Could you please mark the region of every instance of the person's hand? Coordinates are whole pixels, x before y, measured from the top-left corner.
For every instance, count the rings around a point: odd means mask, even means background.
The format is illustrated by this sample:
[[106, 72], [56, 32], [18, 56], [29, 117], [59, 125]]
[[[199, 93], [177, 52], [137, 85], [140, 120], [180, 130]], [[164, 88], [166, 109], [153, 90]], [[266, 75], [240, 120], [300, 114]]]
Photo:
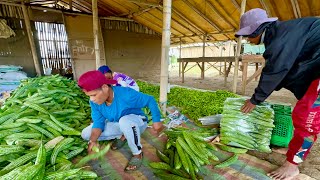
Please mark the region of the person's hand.
[[154, 130], [158, 133], [160, 133], [165, 127], [162, 122], [157, 122], [152, 124]]
[[90, 154], [95, 153], [92, 148], [95, 147], [99, 148], [99, 146], [98, 142], [94, 141], [90, 141], [88, 145], [88, 150], [87, 148], [88, 154]]
[[249, 101], [251, 100], [249, 99], [247, 100], [246, 100], [244, 104], [241, 108], [241, 111], [244, 113], [249, 113], [257, 106], [253, 104]]

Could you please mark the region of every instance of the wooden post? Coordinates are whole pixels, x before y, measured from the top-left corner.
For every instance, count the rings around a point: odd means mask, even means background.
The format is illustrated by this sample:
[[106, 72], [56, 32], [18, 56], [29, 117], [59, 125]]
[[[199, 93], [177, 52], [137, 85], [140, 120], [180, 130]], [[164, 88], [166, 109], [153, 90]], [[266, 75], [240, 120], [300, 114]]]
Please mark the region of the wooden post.
[[[255, 67], [256, 71], [257, 72], [259, 68], [259, 63], [255, 63], [255, 64], [256, 69]], [[255, 77], [255, 81], [258, 81], [258, 77], [259, 76]]]
[[[201, 79], [204, 79], [204, 75], [205, 71], [204, 73], [205, 66], [204, 68], [205, 64], [204, 62], [201, 62]], [[203, 39], [203, 57], [205, 57], [205, 46], [207, 34], [204, 34]]]
[[183, 59], [181, 63], [182, 65], [182, 83], [184, 83], [184, 79], [185, 67], [184, 61]]
[[227, 75], [226, 62], [226, 58], [224, 61], [224, 85], [226, 88], [227, 84]]
[[72, 8], [73, 4], [73, 0], [69, 0], [69, 10], [70, 10], [74, 9]]
[[37, 54], [34, 40], [30, 23], [30, 21], [27, 9], [25, 5], [23, 3], [22, 8], [23, 14], [25, 22], [27, 32], [29, 41], [31, 48], [32, 55], [36, 72], [38, 76], [41, 76], [41, 73], [39, 61]]
[[247, 83], [248, 67], [248, 63], [247, 61], [243, 61], [242, 64], [243, 68], [242, 77], [242, 95], [245, 95], [245, 92]]
[[99, 40], [99, 22], [98, 15], [97, 0], [92, 0], [92, 5], [93, 21], [93, 28], [94, 44], [95, 51], [96, 63], [96, 69], [98, 69], [101, 65], [100, 55]]
[[66, 23], [65, 19], [65, 15], [62, 11], [62, 15], [63, 23], [65, 27], [66, 32], [68, 39], [68, 43], [67, 43], [69, 51], [70, 51], [70, 60], [72, 68], [73, 75], [73, 79], [76, 80], [77, 80], [77, 73], [76, 75], [77, 71], [76, 73], [75, 63], [73, 59], [73, 53], [72, 48], [70, 42], [71, 42], [69, 37], [71, 36], [68, 36], [68, 32]]
[[161, 109], [164, 115], [166, 112], [167, 99], [168, 85], [168, 67], [169, 57], [170, 41], [170, 37], [171, 31], [170, 33], [171, 21], [171, 12], [172, 0], [164, 0], [163, 3], [163, 21], [162, 38], [162, 42], [161, 61], [161, 65], [160, 86], [160, 99], [159, 97], [160, 105]]
[[[221, 68], [222, 62], [219, 62], [219, 75], [222, 75], [222, 71]], [[223, 47], [221, 48], [221, 46], [223, 45], [219, 44], [221, 45], [218, 47], [222, 49], [220, 51], [220, 57], [222, 57], [223, 51]]]
[[[179, 38], [180, 43], [179, 52], [179, 59], [181, 59], [182, 55], [181, 56], [182, 50], [182, 43], [181, 45], [182, 41], [181, 43], [181, 38]], [[181, 75], [181, 62], [179, 62], [179, 78]]]
[[[238, 72], [239, 64], [239, 58], [241, 50], [241, 45], [242, 37], [241, 35], [238, 39], [237, 46], [237, 50], [235, 58], [234, 76], [233, 81], [233, 92], [236, 93], [237, 89]], [[240, 15], [242, 16], [244, 13], [245, 12], [246, 0], [242, 0], [241, 7]], [[239, 26], [240, 28], [240, 25]]]

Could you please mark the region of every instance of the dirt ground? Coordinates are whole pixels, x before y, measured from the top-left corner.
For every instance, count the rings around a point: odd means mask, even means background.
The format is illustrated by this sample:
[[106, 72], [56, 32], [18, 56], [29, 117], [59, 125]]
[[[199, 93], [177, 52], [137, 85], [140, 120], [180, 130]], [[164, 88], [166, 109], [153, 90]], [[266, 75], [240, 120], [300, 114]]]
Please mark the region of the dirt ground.
[[[185, 73], [185, 81], [183, 84], [179, 75], [179, 69], [177, 63], [175, 66], [171, 66], [169, 73], [169, 81], [171, 85], [178, 85], [196, 88], [203, 89], [212, 90], [216, 90], [220, 89], [232, 91], [233, 75], [233, 69], [231, 69], [231, 73], [227, 79], [226, 87], [224, 84], [224, 79], [223, 75], [219, 75], [219, 71], [215, 69], [211, 68], [205, 71], [205, 78], [201, 80], [200, 70], [197, 66], [191, 69]], [[316, 179], [320, 179], [320, 145], [319, 140], [313, 147], [307, 159], [304, 163], [299, 166], [300, 172], [309, 176]], [[284, 89], [279, 90], [281, 91], [274, 91], [271, 95], [267, 100], [273, 102], [290, 104], [293, 108], [297, 101], [293, 94], [289, 91]], [[261, 159], [264, 159], [276, 165], [281, 165], [285, 160], [285, 156], [274, 152], [269, 154], [252, 151], [250, 154], [255, 156]], [[245, 95], [250, 97], [253, 93], [258, 83], [257, 81], [253, 81], [248, 84]], [[241, 94], [241, 78], [242, 74], [239, 70], [238, 79], [237, 90], [237, 94]], [[159, 83], [159, 78], [155, 78], [151, 76], [141, 79], [150, 82]], [[254, 68], [252, 65], [249, 69], [249, 73], [253, 74]], [[190, 64], [186, 69], [192, 66], [194, 64]]]

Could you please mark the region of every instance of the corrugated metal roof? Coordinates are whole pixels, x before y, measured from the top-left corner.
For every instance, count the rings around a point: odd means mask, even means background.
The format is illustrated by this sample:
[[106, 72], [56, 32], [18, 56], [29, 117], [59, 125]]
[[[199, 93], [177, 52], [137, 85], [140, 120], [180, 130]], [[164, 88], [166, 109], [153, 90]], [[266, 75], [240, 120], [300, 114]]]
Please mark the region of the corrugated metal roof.
[[[240, 6], [241, 0], [172, 0], [171, 43], [179, 42], [180, 37], [184, 43], [202, 42], [204, 33], [208, 35], [207, 39], [212, 42], [215, 41], [222, 41], [234, 39], [234, 32], [238, 29], [240, 16]], [[131, 19], [161, 34], [163, 21], [162, 10], [162, 1], [158, 0], [98, 0], [99, 17], [118, 17]], [[312, 16], [320, 16], [320, 0], [247, 0], [246, 11], [255, 8], [260, 8], [265, 9], [270, 17], [279, 17], [280, 20], [287, 20], [301, 17]], [[91, 8], [92, 0], [57, 0], [53, 1], [43, 0], [30, 0], [26, 2], [33, 6], [43, 6], [70, 10], [70, 4], [73, 11], [88, 13], [92, 13]], [[9, 0], [6, 2], [21, 2], [21, 0]]]

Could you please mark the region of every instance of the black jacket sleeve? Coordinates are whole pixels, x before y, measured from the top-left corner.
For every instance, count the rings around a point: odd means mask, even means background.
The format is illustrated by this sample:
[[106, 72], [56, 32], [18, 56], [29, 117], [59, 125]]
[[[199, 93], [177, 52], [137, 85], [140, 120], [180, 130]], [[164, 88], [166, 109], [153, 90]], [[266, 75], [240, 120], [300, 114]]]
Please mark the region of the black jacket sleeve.
[[265, 43], [266, 49], [263, 55], [266, 61], [266, 64], [262, 72], [259, 83], [255, 91], [250, 100], [254, 104], [256, 105], [263, 101], [272, 93], [285, 77], [288, 73], [294, 64], [307, 38], [306, 29], [302, 28], [300, 29], [291, 29], [290, 27], [282, 26], [275, 30], [271, 30], [267, 38], [271, 39], [266, 39], [267, 43]]

